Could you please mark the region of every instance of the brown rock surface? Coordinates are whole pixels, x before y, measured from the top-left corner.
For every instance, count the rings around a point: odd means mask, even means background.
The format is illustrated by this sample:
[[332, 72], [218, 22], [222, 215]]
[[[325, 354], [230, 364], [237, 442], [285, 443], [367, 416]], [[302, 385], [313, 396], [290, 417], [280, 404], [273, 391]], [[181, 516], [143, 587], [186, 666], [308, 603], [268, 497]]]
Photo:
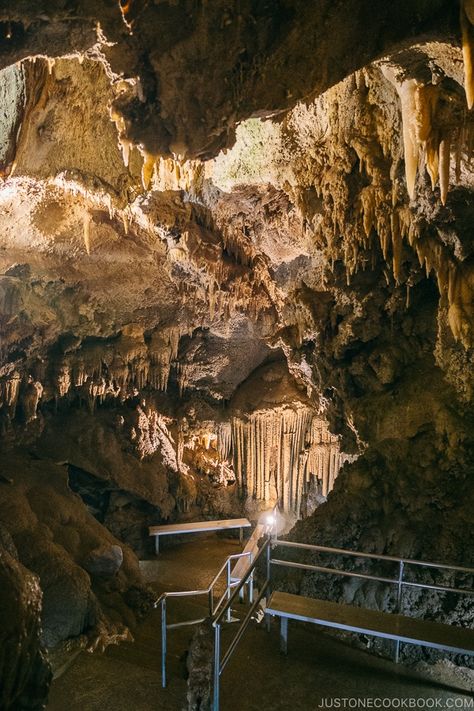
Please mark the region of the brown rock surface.
[[0, 546], [0, 599], [2, 614], [2, 624], [0, 628], [0, 705], [2, 709], [43, 709], [47, 696], [51, 674], [40, 638], [41, 633], [40, 620], [42, 596], [38, 578], [21, 564], [16, 557], [16, 551], [11, 540], [6, 546], [4, 529]]

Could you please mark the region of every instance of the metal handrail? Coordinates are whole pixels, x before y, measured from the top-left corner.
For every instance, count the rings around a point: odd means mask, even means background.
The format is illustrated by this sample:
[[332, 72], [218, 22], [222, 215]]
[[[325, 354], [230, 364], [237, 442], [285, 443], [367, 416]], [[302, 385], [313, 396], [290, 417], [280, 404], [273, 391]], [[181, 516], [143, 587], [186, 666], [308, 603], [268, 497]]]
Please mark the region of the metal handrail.
[[208, 594], [217, 582], [219, 578], [227, 567], [228, 561], [252, 555], [248, 552], [246, 553], [242, 553], [229, 555], [207, 588], [195, 590], [177, 591], [166, 591], [161, 594], [154, 603], [154, 607], [157, 608], [161, 602], [162, 599], [166, 597], [175, 597], [194, 596], [202, 594]]
[[437, 563], [387, 555], [362, 552], [316, 545], [283, 540], [276, 538], [274, 540], [274, 546], [279, 546], [292, 547], [313, 550], [320, 552], [344, 555], [355, 557], [375, 559], [412, 565], [416, 565], [426, 567], [447, 569], [470, 574], [474, 574], [474, 568], [470, 568], [466, 567], [443, 563]]
[[[212, 623], [214, 630], [214, 656], [213, 679], [213, 711], [218, 711], [219, 707], [220, 683], [220, 676], [247, 627], [260, 602], [264, 596], [268, 599], [270, 592], [270, 564], [272, 540], [269, 535], [251, 564], [222, 609], [213, 616]], [[266, 579], [260, 588], [257, 596], [246, 616], [242, 622], [223, 659], [221, 661], [221, 624], [233, 605], [247, 581], [252, 580], [255, 568], [265, 553], [267, 557], [266, 574]]]
[[[397, 610], [401, 613], [403, 591], [403, 587], [410, 587], [462, 594], [474, 594], [474, 590], [447, 586], [413, 582], [404, 580], [405, 565], [412, 565], [471, 574], [474, 574], [474, 568], [441, 563], [436, 563], [392, 556], [381, 555], [330, 547], [279, 540], [270, 534], [253, 561], [247, 572], [228, 599], [226, 605], [214, 615], [212, 622], [214, 629], [213, 711], [219, 711], [220, 677], [232, 654], [235, 650], [262, 598], [266, 596], [267, 602], [271, 592], [271, 565], [281, 566], [357, 578], [396, 585], [397, 589]], [[391, 578], [343, 570], [321, 566], [271, 558], [271, 550], [279, 546], [283, 546], [326, 553], [386, 561], [398, 564], [398, 577]], [[256, 566], [266, 551], [267, 558], [266, 575], [256, 599], [241, 624], [221, 661], [221, 625], [227, 612], [231, 607], [249, 576], [253, 574]], [[395, 640], [395, 661], [399, 660], [400, 640]]]
[[[192, 597], [202, 595], [208, 595], [208, 603], [209, 617], [211, 618], [221, 606], [226, 597], [228, 601], [231, 599], [231, 589], [239, 585], [239, 591], [243, 587], [236, 581], [231, 581], [231, 561], [245, 557], [249, 557], [252, 564], [252, 551], [229, 555], [207, 588], [194, 590], [163, 592], [157, 599], [154, 604], [155, 609], [161, 605], [161, 619], [162, 687], [165, 688], [167, 679], [166, 670], [167, 644], [167, 630], [186, 626], [190, 626], [202, 623], [207, 618], [201, 618], [170, 624], [167, 623], [167, 598]], [[218, 601], [214, 606], [214, 588], [218, 581], [224, 571], [227, 571], [226, 589]], [[231, 613], [230, 606], [226, 605], [225, 609], [227, 613], [227, 621], [231, 622]], [[253, 600], [253, 575], [250, 580], [250, 599]]]
[[[289, 541], [279, 541], [275, 535], [272, 546], [277, 547], [281, 546], [354, 557], [397, 563], [399, 567], [398, 579], [394, 579], [314, 565], [276, 559], [270, 560], [273, 565], [309, 570], [342, 576], [352, 577], [397, 585], [397, 600], [396, 609], [398, 613], [402, 613], [402, 606], [403, 592], [405, 587], [434, 590], [440, 592], [449, 592], [457, 594], [469, 594], [474, 595], [473, 589], [413, 582], [404, 580], [405, 566], [412, 565], [443, 570], [448, 570], [470, 574], [474, 574], [474, 568], [441, 563], [437, 563], [393, 556], [380, 555], [331, 547], [300, 543]], [[395, 662], [399, 662], [400, 640], [395, 640], [394, 658]]]
[[[277, 559], [272, 559], [271, 563], [276, 566], [289, 567], [350, 577], [353, 577], [391, 584], [398, 584], [400, 579], [396, 579], [374, 576], [369, 574], [359, 573], [332, 568]], [[457, 588], [441, 585], [434, 585], [402, 580], [402, 586], [422, 588], [446, 592], [452, 592], [462, 594], [474, 594], [474, 590], [466, 588]]]
[[333, 574], [350, 577], [357, 577], [362, 579], [366, 579], [379, 582], [392, 583], [398, 583], [398, 579], [387, 578], [370, 575], [371, 574], [358, 573], [320, 566], [276, 559], [272, 558], [272, 565], [287, 567]]
[[258, 552], [246, 573], [236, 585], [233, 593], [224, 607], [221, 612], [214, 616], [211, 623], [214, 625], [221, 623], [224, 615], [227, 612], [227, 608], [232, 606], [236, 599], [240, 591], [246, 583], [253, 572], [260, 558], [271, 543], [271, 539], [268, 538]]

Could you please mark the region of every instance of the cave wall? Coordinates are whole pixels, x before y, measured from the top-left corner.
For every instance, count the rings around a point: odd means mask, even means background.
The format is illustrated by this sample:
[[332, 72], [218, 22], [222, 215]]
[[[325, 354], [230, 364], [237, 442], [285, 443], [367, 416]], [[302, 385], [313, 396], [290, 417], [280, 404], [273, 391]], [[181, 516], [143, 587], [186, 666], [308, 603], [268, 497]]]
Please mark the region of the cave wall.
[[[401, 555], [464, 562], [472, 561], [473, 302], [472, 189], [473, 11], [470, 2], [317, 3], [241, 3], [240, 12], [222, 2], [128, 3], [9, 3], [0, 1], [0, 96], [5, 108], [0, 120], [0, 438], [2, 461], [0, 516], [27, 571], [6, 559], [9, 579], [38, 574], [43, 596], [42, 639], [50, 648], [73, 638], [89, 648], [126, 638], [148, 601], [134, 554], [147, 555], [146, 525], [180, 517], [251, 515], [276, 502], [291, 516], [305, 516], [292, 533], [296, 538]], [[387, 599], [362, 586], [327, 588], [329, 597], [387, 605]], [[446, 607], [446, 619], [470, 623], [468, 612]], [[77, 603], [73, 616], [54, 617], [72, 595]], [[118, 569], [98, 577], [90, 556]], [[38, 639], [39, 592], [36, 601], [32, 638]], [[308, 577], [301, 588], [312, 593], [320, 583]], [[425, 615], [425, 601], [413, 600], [413, 610]]]

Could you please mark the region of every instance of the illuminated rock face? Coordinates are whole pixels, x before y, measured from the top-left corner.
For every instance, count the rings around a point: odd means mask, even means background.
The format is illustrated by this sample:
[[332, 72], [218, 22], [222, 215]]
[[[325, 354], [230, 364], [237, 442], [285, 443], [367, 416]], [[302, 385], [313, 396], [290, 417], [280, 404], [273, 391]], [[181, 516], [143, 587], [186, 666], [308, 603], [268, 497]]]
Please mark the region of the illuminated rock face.
[[[123, 639], [147, 602], [134, 555], [147, 553], [146, 525], [180, 517], [253, 515], [275, 503], [291, 518], [304, 517], [294, 532], [303, 539], [415, 556], [467, 560], [474, 546], [466, 521], [472, 506], [473, 289], [472, 50], [472, 2], [373, 3], [243, 2], [237, 15], [224, 3], [136, 2], [82, 4], [73, 18], [61, 2], [0, 4], [0, 99], [0, 393], [1, 471], [10, 494], [0, 500], [23, 565], [40, 575], [44, 601], [43, 639], [52, 647], [71, 635], [94, 647]], [[124, 547], [113, 614], [103, 582], [91, 579], [84, 566], [94, 548]], [[44, 583], [53, 564], [60, 566], [62, 599], [78, 590], [75, 619], [54, 621], [55, 588]], [[56, 511], [74, 521], [72, 534], [50, 544], [60, 526]], [[66, 466], [82, 500], [67, 492]], [[329, 499], [313, 513], [315, 494]], [[334, 588], [332, 597], [351, 596]]]

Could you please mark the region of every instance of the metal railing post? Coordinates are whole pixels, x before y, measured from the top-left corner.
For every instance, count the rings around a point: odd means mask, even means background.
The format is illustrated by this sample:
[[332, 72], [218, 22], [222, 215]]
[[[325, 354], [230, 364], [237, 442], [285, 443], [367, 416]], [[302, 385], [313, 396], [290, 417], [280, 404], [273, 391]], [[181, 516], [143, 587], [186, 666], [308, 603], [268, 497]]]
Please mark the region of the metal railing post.
[[[230, 559], [228, 559], [227, 564], [227, 599], [229, 602], [231, 595], [231, 582]], [[227, 622], [231, 623], [231, 608], [229, 607], [227, 611]]]
[[220, 682], [220, 632], [221, 628], [219, 623], [215, 625], [214, 646], [214, 668], [213, 703], [213, 711], [219, 711]]
[[[265, 594], [265, 606], [268, 607], [269, 600], [271, 595], [271, 587], [270, 583], [271, 571], [271, 550], [272, 546], [271, 535], [269, 535], [267, 539], [266, 564], [266, 578], [267, 586]], [[270, 615], [266, 614], [266, 628], [269, 633], [270, 630], [270, 624], [271, 622]]]
[[[399, 566], [399, 572], [397, 592], [397, 613], [401, 614], [402, 608], [403, 583], [404, 569], [404, 561], [400, 559]], [[400, 651], [400, 641], [399, 639], [395, 641], [394, 655], [394, 659], [395, 663], [399, 663]]]
[[[269, 536], [267, 541], [266, 562], [266, 579], [269, 583], [270, 581], [271, 569], [271, 550], [272, 546], [271, 537]], [[269, 596], [271, 592], [267, 592], [267, 596]]]
[[[254, 571], [252, 571], [249, 581], [249, 604], [251, 605], [253, 604], [254, 582]], [[248, 567], [251, 567], [253, 563], [253, 555], [251, 552], [250, 557], [250, 566]]]
[[166, 666], [167, 644], [167, 636], [166, 601], [166, 597], [163, 597], [161, 604], [161, 639], [162, 665], [162, 687], [165, 688], [167, 683], [166, 674]]
[[213, 592], [213, 588], [211, 587], [210, 586], [208, 598], [209, 610], [209, 616], [212, 617], [214, 612], [214, 605]]
[[[240, 591], [239, 596], [239, 600], [242, 605], [244, 603], [245, 595], [245, 586], [243, 586]], [[251, 563], [251, 559], [250, 557], [250, 561]]]

